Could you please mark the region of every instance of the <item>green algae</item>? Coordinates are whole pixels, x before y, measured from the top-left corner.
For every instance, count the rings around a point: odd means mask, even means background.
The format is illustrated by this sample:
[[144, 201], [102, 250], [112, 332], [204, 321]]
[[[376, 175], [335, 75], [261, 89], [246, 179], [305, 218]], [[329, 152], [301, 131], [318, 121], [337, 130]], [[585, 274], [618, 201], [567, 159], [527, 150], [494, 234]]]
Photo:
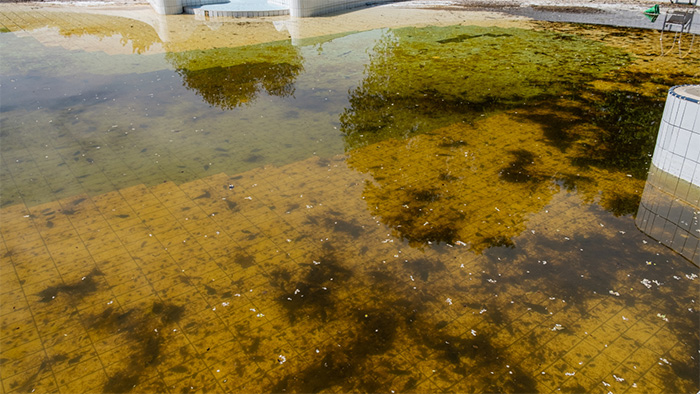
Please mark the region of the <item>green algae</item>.
[[571, 35], [514, 28], [452, 26], [446, 27], [409, 28], [390, 30], [375, 47], [362, 84], [351, 93], [350, 105], [341, 116], [342, 130], [345, 134], [347, 150], [392, 137], [403, 137], [461, 120], [469, 121], [493, 108], [504, 108], [559, 94], [614, 69], [628, 64], [632, 57], [623, 51], [594, 41]]
[[299, 65], [302, 61], [298, 48], [292, 45], [291, 40], [284, 40], [260, 44], [250, 45], [233, 48], [218, 48], [202, 50], [197, 50], [177, 52], [167, 52], [166, 59], [177, 69], [186, 69], [192, 71], [197, 70], [210, 69], [216, 67], [227, 67], [245, 64], [273, 64], [282, 63], [295, 64]]

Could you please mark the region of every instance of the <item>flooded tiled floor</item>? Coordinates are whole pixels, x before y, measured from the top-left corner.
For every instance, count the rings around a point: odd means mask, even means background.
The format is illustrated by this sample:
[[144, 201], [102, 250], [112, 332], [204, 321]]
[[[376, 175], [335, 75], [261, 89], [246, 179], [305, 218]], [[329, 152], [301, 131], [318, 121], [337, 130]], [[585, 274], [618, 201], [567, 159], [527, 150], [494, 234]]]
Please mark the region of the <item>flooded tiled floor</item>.
[[[652, 95], [671, 79], [692, 80], [696, 57], [680, 63], [644, 54], [653, 32], [633, 32], [550, 25], [547, 39], [577, 42], [557, 30], [637, 45], [633, 56], [606, 61], [589, 54], [596, 67], [613, 74], [592, 78], [589, 88], [536, 86], [534, 93], [469, 111], [454, 100], [445, 111], [414, 111], [410, 117], [392, 107], [426, 105], [393, 81], [382, 60], [403, 55], [378, 44], [367, 58], [346, 53], [370, 42], [403, 36], [404, 44], [425, 30], [340, 37], [304, 47], [277, 42], [274, 50], [285, 55], [285, 68], [260, 62], [260, 46], [217, 55], [230, 60], [238, 53], [290, 78], [282, 88], [254, 72], [249, 86], [266, 85], [250, 93], [220, 96], [241, 103], [228, 108], [207, 102], [204, 88], [188, 93], [186, 78], [164, 66], [167, 56], [134, 58], [104, 57], [97, 63], [131, 62], [140, 72], [110, 85], [114, 95], [79, 92], [90, 98], [110, 97], [112, 104], [62, 106], [23, 113], [3, 99], [0, 318], [2, 392], [141, 392], [568, 392], [691, 393], [697, 391], [699, 370], [698, 267], [636, 229], [633, 218], [644, 188], [646, 150], [605, 133], [620, 123], [633, 127], [616, 92], [644, 109], [658, 105]], [[145, 98], [119, 105], [141, 81], [157, 81], [154, 72], [177, 82], [146, 89], [139, 95], [167, 98], [152, 105], [176, 108], [141, 112]], [[436, 72], [433, 92], [420, 87], [420, 71], [397, 61], [396, 66], [412, 73], [417, 91], [446, 99], [453, 88]], [[515, 30], [466, 30], [455, 33], [458, 40], [500, 39], [525, 33]], [[633, 78], [671, 64], [676, 68], [638, 86]], [[336, 58], [352, 64], [370, 65], [333, 74]], [[217, 87], [209, 79], [191, 77], [189, 86]], [[397, 134], [410, 118], [421, 132]], [[29, 126], [32, 115], [43, 121], [39, 131]], [[27, 80], [47, 78], [38, 71], [21, 76]], [[231, 126], [232, 121], [250, 125], [243, 132]], [[86, 86], [98, 86], [87, 73], [83, 78]], [[192, 61], [186, 51], [171, 56]], [[61, 91], [44, 102], [60, 102]], [[3, 23], [19, 21], [5, 12]], [[190, 119], [198, 110], [204, 124]], [[430, 38], [446, 31], [427, 29]], [[425, 60], [435, 55], [425, 44]], [[264, 115], [273, 120], [247, 123]], [[57, 61], [72, 58], [56, 51]], [[180, 93], [176, 101], [162, 92]], [[653, 94], [633, 97], [644, 88]], [[395, 88], [396, 101], [385, 93]], [[73, 74], [61, 67], [70, 82]]]

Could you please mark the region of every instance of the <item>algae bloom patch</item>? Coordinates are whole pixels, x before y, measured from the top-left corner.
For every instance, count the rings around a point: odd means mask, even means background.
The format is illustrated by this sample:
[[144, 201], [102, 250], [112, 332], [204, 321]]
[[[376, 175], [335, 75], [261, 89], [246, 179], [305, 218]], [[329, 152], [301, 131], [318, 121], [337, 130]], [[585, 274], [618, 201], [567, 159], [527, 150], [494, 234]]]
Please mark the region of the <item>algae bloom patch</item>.
[[565, 90], [630, 63], [631, 57], [622, 50], [576, 36], [549, 32], [510, 28], [464, 26], [407, 28], [388, 31], [376, 45], [360, 86], [351, 92], [350, 105], [341, 116], [342, 129], [346, 136], [346, 150], [390, 137], [399, 137], [418, 131], [424, 131], [460, 120], [471, 120], [490, 108], [521, 104], [531, 100], [560, 94]]

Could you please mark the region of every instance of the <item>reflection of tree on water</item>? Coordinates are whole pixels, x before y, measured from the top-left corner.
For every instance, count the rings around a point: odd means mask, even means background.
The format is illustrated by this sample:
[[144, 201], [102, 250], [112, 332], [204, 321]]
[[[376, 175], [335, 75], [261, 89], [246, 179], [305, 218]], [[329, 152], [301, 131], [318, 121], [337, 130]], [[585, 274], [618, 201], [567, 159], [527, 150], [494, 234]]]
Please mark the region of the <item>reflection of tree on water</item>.
[[251, 101], [255, 100], [261, 89], [271, 95], [286, 97], [294, 94], [294, 81], [303, 69], [302, 58], [297, 49], [288, 41], [279, 42], [235, 48], [222, 48], [205, 51], [192, 51], [166, 54], [166, 58], [173, 64], [183, 79], [183, 85], [199, 94], [208, 104], [225, 109], [232, 109]]
[[[350, 106], [340, 118], [352, 167], [372, 174], [375, 181], [366, 185], [364, 195], [371, 210], [411, 244], [466, 242], [477, 252], [493, 246], [509, 246], [524, 229], [527, 216], [544, 208], [559, 190], [578, 191], [585, 202], [596, 202], [617, 216], [635, 213], [656, 130], [647, 123], [661, 116], [657, 100], [639, 99], [632, 110], [623, 104], [626, 93], [609, 94], [590, 88], [586, 83], [628, 62], [629, 56], [614, 48], [572, 36], [515, 29], [451, 28], [399, 29], [378, 44], [362, 85], [350, 93]], [[505, 114], [493, 115], [493, 111], [509, 111]]]

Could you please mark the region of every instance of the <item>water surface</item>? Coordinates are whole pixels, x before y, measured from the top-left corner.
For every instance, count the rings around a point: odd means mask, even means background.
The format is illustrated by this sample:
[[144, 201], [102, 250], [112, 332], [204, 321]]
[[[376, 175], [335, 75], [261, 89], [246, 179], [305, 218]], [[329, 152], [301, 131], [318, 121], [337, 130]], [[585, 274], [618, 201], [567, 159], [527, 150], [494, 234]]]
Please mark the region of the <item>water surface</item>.
[[[66, 16], [4, 11], [5, 32], [0, 34], [2, 103], [0, 107], [2, 250], [0, 381], [4, 392], [641, 392], [693, 392], [699, 384], [698, 267], [638, 230], [634, 224], [668, 87], [697, 79], [698, 57], [658, 58], [658, 32], [529, 22], [520, 28], [463, 26], [381, 29], [300, 40], [272, 39], [257, 45], [179, 50], [134, 20], [70, 14], [82, 27], [80, 34], [35, 21]], [[109, 40], [115, 51], [77, 49], [66, 44], [90, 37]]]

